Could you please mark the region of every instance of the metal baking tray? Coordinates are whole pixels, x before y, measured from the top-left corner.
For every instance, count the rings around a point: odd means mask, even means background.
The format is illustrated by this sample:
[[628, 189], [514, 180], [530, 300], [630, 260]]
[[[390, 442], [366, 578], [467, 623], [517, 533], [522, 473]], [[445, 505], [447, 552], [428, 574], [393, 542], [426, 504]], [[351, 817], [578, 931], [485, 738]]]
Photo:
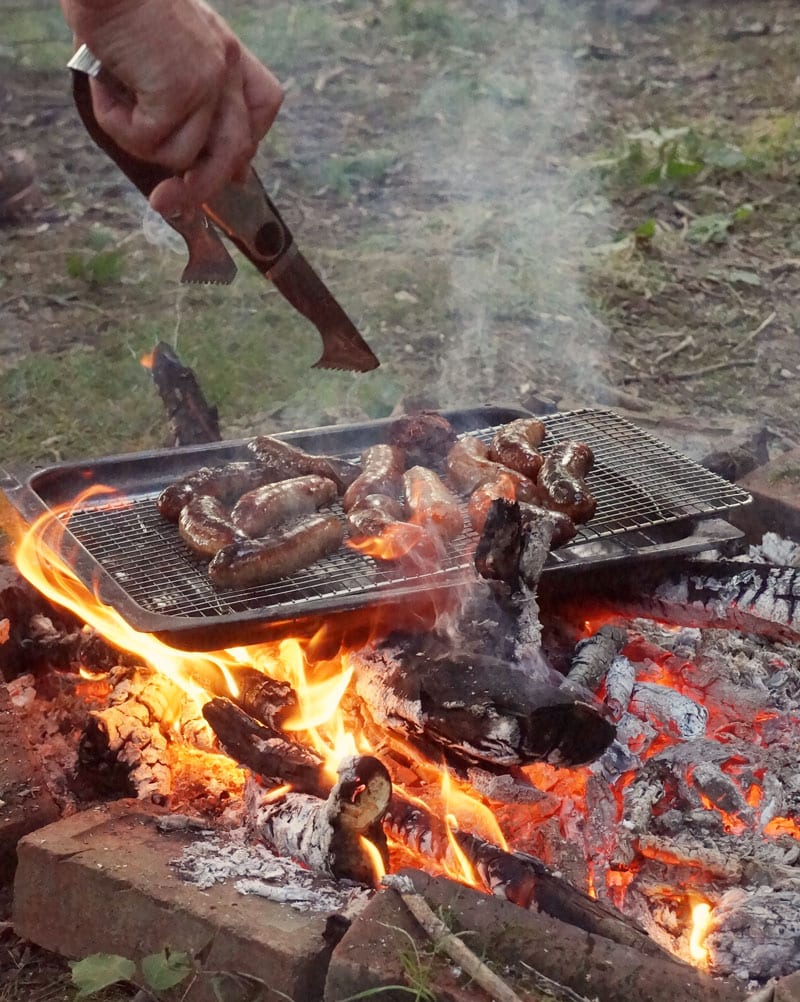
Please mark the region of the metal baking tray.
[[[216, 591], [206, 575], [206, 562], [194, 556], [180, 539], [176, 526], [160, 517], [154, 501], [166, 485], [198, 467], [217, 465], [248, 456], [245, 440], [125, 455], [49, 467], [22, 478], [7, 474], [0, 487], [28, 523], [44, 512], [69, 504], [90, 485], [105, 485], [115, 493], [90, 500], [70, 513], [58, 552], [102, 601], [116, 609], [131, 626], [185, 650], [208, 650], [265, 640], [289, 632], [300, 633], [323, 624], [329, 617], [374, 605], [397, 606], [475, 579], [472, 555], [477, 536], [470, 528], [453, 542], [439, 567], [422, 573], [401, 573], [395, 565], [374, 560], [344, 547], [294, 576], [270, 584], [230, 591]], [[610, 410], [587, 409], [541, 416], [548, 433], [540, 451], [547, 453], [555, 442], [574, 437], [590, 445], [597, 460], [588, 480], [597, 501], [597, 514], [570, 543], [551, 554], [544, 573], [587, 570], [708, 549], [742, 533], [713, 516], [751, 501], [750, 495], [683, 456]], [[390, 419], [354, 425], [311, 429], [276, 436], [311, 451], [356, 459], [365, 446], [385, 440]], [[458, 434], [476, 434], [488, 440], [496, 427], [529, 413], [514, 407], [487, 406], [445, 414]]]

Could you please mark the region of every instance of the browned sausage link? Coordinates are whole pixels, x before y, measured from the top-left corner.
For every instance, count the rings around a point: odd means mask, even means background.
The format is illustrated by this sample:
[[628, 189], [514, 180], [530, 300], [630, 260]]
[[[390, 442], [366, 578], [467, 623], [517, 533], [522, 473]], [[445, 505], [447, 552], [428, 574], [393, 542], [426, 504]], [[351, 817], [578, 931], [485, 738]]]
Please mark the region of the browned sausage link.
[[570, 440], [556, 444], [551, 451], [550, 458], [576, 477], [584, 477], [590, 472], [594, 465], [594, 455], [591, 449], [587, 444], [574, 440]]
[[384, 561], [394, 561], [406, 556], [427, 538], [424, 528], [406, 521], [403, 507], [400, 502], [386, 495], [372, 494], [362, 499], [346, 516], [350, 535], [348, 545], [362, 553]]
[[344, 527], [339, 517], [332, 514], [317, 514], [290, 528], [276, 530], [262, 539], [238, 541], [219, 550], [208, 566], [209, 578], [215, 587], [224, 589], [248, 587], [272, 582], [294, 574], [337, 550], [344, 539]]
[[259, 436], [248, 442], [248, 448], [262, 465], [273, 473], [272, 481], [287, 479], [308, 474], [316, 474], [333, 480], [341, 494], [353, 482], [360, 473], [360, 469], [356, 464], [333, 457], [312, 455], [299, 448], [281, 440], [268, 436]]
[[544, 425], [540, 420], [533, 418], [522, 418], [513, 421], [497, 430], [493, 438], [489, 451], [489, 459], [511, 468], [534, 481], [543, 462], [543, 458], [537, 448], [545, 438], [546, 430]]
[[232, 523], [221, 501], [209, 496], [201, 496], [190, 499], [181, 511], [178, 524], [180, 535], [190, 549], [202, 556], [212, 557], [222, 547], [246, 538]]
[[217, 467], [202, 467], [166, 487], [157, 500], [157, 506], [162, 516], [170, 521], [177, 521], [184, 506], [194, 497], [207, 496], [223, 501], [233, 501], [247, 491], [275, 479], [272, 475], [256, 462], [236, 461]]
[[589, 447], [581, 443], [571, 441], [558, 444], [547, 457], [540, 471], [538, 480], [539, 494], [538, 500], [541, 505], [552, 510], [564, 512], [571, 517], [574, 522], [584, 522], [591, 518], [596, 508], [597, 503], [583, 478], [593, 463], [593, 455]]
[[359, 500], [358, 504], [351, 508], [347, 516], [347, 522], [352, 540], [357, 540], [380, 535], [390, 524], [403, 521], [405, 516], [403, 505], [398, 501], [390, 496], [377, 493], [373, 493]]
[[482, 533], [490, 507], [493, 501], [499, 498], [511, 501], [515, 500], [515, 489], [514, 484], [510, 477], [501, 473], [496, 480], [478, 486], [470, 495], [468, 510], [471, 524], [475, 532]]
[[457, 489], [465, 493], [470, 493], [477, 487], [488, 482], [496, 481], [500, 474], [508, 475], [514, 485], [517, 500], [532, 501], [536, 498], [535, 484], [522, 474], [493, 461], [488, 458], [488, 446], [480, 439], [470, 436], [461, 438], [451, 449], [446, 460], [446, 466], [450, 480]]
[[464, 523], [456, 498], [434, 471], [422, 466], [415, 466], [404, 473], [404, 484], [407, 509], [411, 523], [434, 529], [443, 539], [452, 539], [463, 530]]
[[327, 478], [312, 474], [262, 486], [243, 495], [236, 504], [231, 514], [231, 522], [249, 537], [258, 537], [288, 518], [312, 512], [334, 501], [337, 496], [336, 484]]
[[536, 505], [521, 503], [520, 507], [524, 526], [529, 523], [536, 522], [544, 518], [549, 519], [554, 528], [550, 545], [552, 550], [562, 546], [576, 535], [577, 529], [573, 520], [567, 513], [541, 507]]
[[375, 494], [400, 499], [403, 491], [403, 474], [405, 467], [405, 457], [403, 451], [397, 447], [379, 443], [364, 450], [361, 457], [362, 472], [348, 488], [343, 497], [343, 506], [346, 511], [350, 511], [369, 495]]
[[388, 430], [387, 441], [402, 450], [409, 465], [437, 465], [444, 460], [449, 450], [456, 441], [456, 433], [444, 415], [429, 411], [422, 411], [415, 414], [403, 416], [392, 422]]

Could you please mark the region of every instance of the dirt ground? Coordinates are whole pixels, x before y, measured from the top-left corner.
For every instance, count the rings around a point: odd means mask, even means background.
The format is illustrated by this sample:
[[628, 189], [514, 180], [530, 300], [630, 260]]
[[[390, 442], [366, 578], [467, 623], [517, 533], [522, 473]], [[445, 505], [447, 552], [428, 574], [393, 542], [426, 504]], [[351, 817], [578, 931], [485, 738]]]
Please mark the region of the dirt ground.
[[[16, 466], [131, 451], [162, 444], [167, 422], [141, 358], [161, 339], [174, 347], [218, 406], [226, 436], [381, 417], [415, 405], [463, 407], [485, 402], [612, 407], [651, 424], [673, 418], [698, 427], [716, 421], [765, 425], [773, 455], [798, 445], [800, 238], [800, 142], [796, 48], [800, 10], [791, 0], [505, 0], [335, 0], [311, 5], [232, 0], [220, 5], [252, 48], [278, 72], [288, 92], [278, 123], [259, 154], [258, 169], [306, 253], [365, 334], [383, 364], [374, 374], [356, 375], [311, 370], [319, 348], [317, 336], [244, 261], [230, 288], [181, 286], [183, 254], [121, 175], [89, 142], [72, 107], [66, 71], [69, 41], [53, 10], [32, 1], [12, 8], [0, 47], [0, 153], [23, 148], [35, 168], [39, 203], [20, 218], [0, 224], [0, 465]], [[15, 983], [22, 947], [0, 940], [1, 1000], [68, 998], [64, 983], [35, 988]]]
[[378, 417], [420, 403], [460, 407], [482, 402], [556, 400], [561, 407], [609, 405], [658, 419], [665, 412], [699, 424], [721, 416], [766, 423], [773, 453], [797, 443], [796, 293], [800, 282], [800, 245], [796, 231], [798, 162], [796, 36], [800, 13], [792, 2], [489, 3], [340, 0], [312, 8], [231, 0], [223, 8], [253, 48], [276, 68], [288, 91], [280, 121], [261, 151], [259, 169], [305, 251], [364, 332], [383, 362], [377, 372], [360, 376], [312, 370], [318, 337], [244, 261], [230, 288], [180, 286], [183, 257], [163, 231], [149, 244], [143, 202], [84, 135], [72, 107], [62, 59], [70, 48], [52, 19], [17, 29], [58, 40], [48, 47], [12, 38], [0, 63], [1, 149], [25, 148], [36, 167], [42, 203], [33, 213], [0, 231], [0, 397], [5, 463], [37, 463], [158, 446], [166, 429], [159, 401], [139, 360], [160, 339], [172, 344], [220, 409], [225, 435]]

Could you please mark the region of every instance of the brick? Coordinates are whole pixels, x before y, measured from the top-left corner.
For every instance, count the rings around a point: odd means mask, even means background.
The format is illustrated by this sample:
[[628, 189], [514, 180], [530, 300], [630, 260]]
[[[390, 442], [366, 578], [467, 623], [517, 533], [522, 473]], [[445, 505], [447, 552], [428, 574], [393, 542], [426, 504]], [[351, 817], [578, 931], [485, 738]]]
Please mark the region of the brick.
[[[648, 1002], [742, 1002], [745, 993], [733, 983], [715, 980], [695, 969], [670, 958], [650, 957], [539, 913], [522, 909], [501, 898], [491, 896], [441, 878], [434, 878], [417, 871], [406, 871], [435, 913], [450, 917], [451, 928], [461, 933], [473, 952], [489, 963], [523, 1000], [542, 999], [542, 994], [531, 981], [529, 971], [534, 970], [571, 989], [581, 997], [607, 1002], [629, 999]], [[417, 950], [423, 958], [431, 955], [431, 945], [394, 890], [376, 895], [361, 912], [334, 951], [325, 985], [325, 1002], [338, 1002], [367, 989], [380, 989], [379, 1002], [406, 1002], [409, 991], [391, 990], [390, 985], [408, 985], [401, 957]], [[488, 996], [472, 983], [466, 984], [440, 956], [428, 976], [438, 1002], [488, 1002]]]
[[788, 976], [780, 979], [774, 983], [773, 992], [773, 1002], [800, 1002], [800, 972], [796, 972]]
[[11, 701], [5, 685], [0, 681], [0, 881], [6, 881], [12, 876], [15, 865], [17, 845], [21, 837], [58, 819], [59, 811], [46, 788], [38, 759], [27, 737], [21, 720]]
[[741, 479], [739, 484], [754, 495], [754, 504], [739, 510], [735, 513], [735, 523], [759, 539], [765, 530], [771, 530], [789, 538], [800, 539], [800, 448], [777, 457]]
[[[97, 952], [118, 953], [137, 961], [164, 948], [202, 955], [204, 970], [244, 973], [263, 982], [265, 987], [251, 999], [274, 1000], [278, 991], [299, 1002], [316, 1002], [321, 996], [330, 950], [323, 937], [327, 915], [299, 912], [290, 906], [239, 893], [227, 882], [204, 890], [182, 880], [169, 865], [189, 842], [197, 841], [198, 833], [158, 831], [154, 813], [137, 803], [119, 802], [69, 817], [24, 838], [19, 847], [19, 860], [14, 889], [13, 921], [17, 935], [69, 958], [81, 958]], [[209, 977], [199, 977], [188, 998], [192, 1002], [211, 1002], [214, 997]]]

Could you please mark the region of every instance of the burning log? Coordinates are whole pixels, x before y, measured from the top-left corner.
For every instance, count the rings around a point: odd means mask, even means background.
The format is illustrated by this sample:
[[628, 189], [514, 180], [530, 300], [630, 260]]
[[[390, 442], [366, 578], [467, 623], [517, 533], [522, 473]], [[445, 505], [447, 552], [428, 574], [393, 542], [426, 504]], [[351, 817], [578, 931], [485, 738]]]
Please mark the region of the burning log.
[[[589, 896], [553, 873], [538, 859], [525, 853], [507, 851], [473, 834], [455, 829], [451, 835], [473, 867], [488, 892], [505, 898], [523, 908], [542, 912], [576, 927], [625, 945], [633, 946], [650, 956], [671, 957], [644, 930], [621, 913]], [[395, 795], [392, 799], [386, 814], [385, 826], [393, 836], [415, 851], [443, 862], [451, 855], [448, 833], [443, 824], [421, 807]]]
[[339, 767], [338, 780], [325, 800], [308, 794], [289, 792], [276, 799], [256, 781], [251, 781], [245, 791], [249, 824], [256, 836], [276, 851], [306, 865], [315, 872], [375, 885], [378, 876], [363, 841], [368, 841], [379, 852], [385, 868], [388, 864], [388, 851], [382, 822], [391, 798], [392, 783], [387, 770], [377, 759], [367, 756], [347, 758]]
[[202, 712], [226, 752], [236, 761], [245, 766], [264, 779], [275, 784], [288, 783], [298, 790], [318, 798], [327, 798], [331, 784], [325, 775], [321, 759], [308, 749], [287, 739], [274, 728], [258, 722], [227, 698], [218, 697], [205, 704]]
[[690, 740], [702, 737], [705, 733], [708, 717], [708, 711], [705, 707], [667, 686], [646, 682], [639, 682], [634, 685], [629, 706], [629, 711], [641, 719], [652, 722], [659, 730], [685, 740]]
[[208, 662], [194, 666], [192, 678], [213, 696], [232, 701], [246, 714], [274, 730], [279, 730], [286, 719], [298, 710], [298, 702], [296, 694], [289, 683], [276, 680], [255, 668], [245, 665], [238, 667], [235, 672], [234, 680], [237, 692], [233, 694], [228, 680], [215, 663]]
[[583, 640], [577, 646], [563, 688], [572, 691], [584, 689], [595, 692], [602, 682], [613, 662], [627, 642], [627, 631], [617, 626], [605, 625], [593, 635]]
[[444, 656], [436, 659], [407, 649], [401, 653], [385, 648], [376, 652], [350, 655], [355, 671], [355, 690], [375, 723], [410, 739], [429, 753], [441, 752], [457, 762], [497, 769], [538, 761], [570, 766], [592, 761], [607, 748], [616, 731], [597, 708], [549, 684], [538, 682], [501, 660], [483, 655], [472, 655], [460, 662]]
[[221, 441], [221, 436], [217, 407], [208, 405], [194, 372], [183, 364], [170, 346], [163, 342], [158, 342], [150, 357], [151, 374], [168, 414], [173, 447]]
[[168, 748], [170, 735], [176, 731], [197, 747], [207, 749], [213, 746], [213, 735], [200, 714], [198, 704], [165, 676], [151, 669], [139, 668], [134, 671], [119, 668], [111, 696], [111, 704], [104, 709], [92, 711], [78, 747], [78, 770], [82, 780], [93, 779], [115, 792], [161, 802], [167, 799], [171, 791], [171, 773]]
[[637, 594], [631, 594], [629, 582], [609, 582], [608, 587], [619, 595], [611, 607], [632, 616], [647, 616], [677, 625], [721, 627], [758, 635], [773, 641], [796, 643], [800, 640], [800, 569], [729, 561], [698, 561], [687, 561], [689, 570], [664, 580], [663, 575], [650, 579], [637, 575]]
[[605, 703], [611, 712], [612, 718], [615, 722], [619, 722], [629, 705], [636, 677], [636, 668], [629, 658], [619, 654], [612, 662], [606, 676], [606, 686]]
[[477, 571], [485, 579], [505, 582], [513, 592], [518, 591], [523, 584], [531, 591], [537, 587], [556, 530], [555, 521], [546, 517], [534, 519], [525, 518], [520, 504], [499, 498], [491, 503], [480, 539], [476, 548], [474, 560]]

